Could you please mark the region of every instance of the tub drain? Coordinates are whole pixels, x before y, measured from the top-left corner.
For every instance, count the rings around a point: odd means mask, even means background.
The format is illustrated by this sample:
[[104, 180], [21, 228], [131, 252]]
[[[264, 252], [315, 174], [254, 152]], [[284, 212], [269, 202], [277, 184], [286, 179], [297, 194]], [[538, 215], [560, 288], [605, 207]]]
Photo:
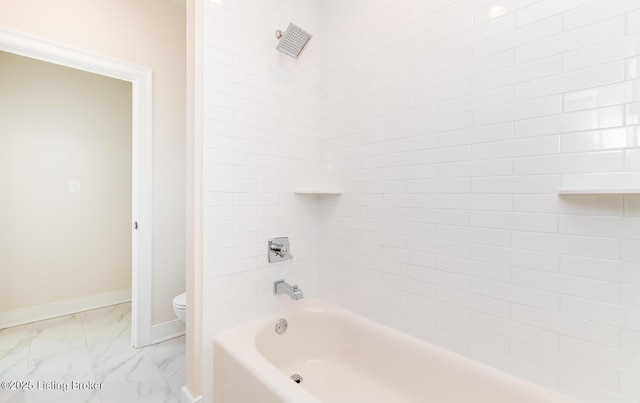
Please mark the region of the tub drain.
[[277, 334], [282, 334], [286, 331], [288, 327], [288, 323], [286, 319], [282, 318], [278, 320], [275, 325], [275, 330]]
[[303, 378], [298, 374], [293, 374], [291, 377], [291, 378], [294, 382], [298, 383], [298, 384], [302, 382]]

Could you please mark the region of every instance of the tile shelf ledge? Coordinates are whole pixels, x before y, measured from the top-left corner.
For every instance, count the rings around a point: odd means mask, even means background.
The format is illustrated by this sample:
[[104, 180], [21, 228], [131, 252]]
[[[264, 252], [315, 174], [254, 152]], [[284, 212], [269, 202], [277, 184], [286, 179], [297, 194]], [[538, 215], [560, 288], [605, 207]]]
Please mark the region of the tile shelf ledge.
[[558, 195], [586, 195], [609, 194], [615, 194], [619, 195], [632, 194], [640, 194], [640, 188], [564, 188], [558, 190]]
[[334, 186], [328, 185], [304, 185], [306, 186], [301, 186], [294, 189], [293, 193], [303, 195], [340, 195], [343, 193], [341, 189]]

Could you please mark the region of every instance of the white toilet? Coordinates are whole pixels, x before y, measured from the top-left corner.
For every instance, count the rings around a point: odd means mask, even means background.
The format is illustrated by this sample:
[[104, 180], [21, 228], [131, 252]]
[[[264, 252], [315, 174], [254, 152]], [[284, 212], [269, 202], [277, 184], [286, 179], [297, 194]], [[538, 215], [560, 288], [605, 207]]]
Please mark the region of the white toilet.
[[186, 292], [176, 296], [173, 300], [173, 309], [177, 318], [184, 322], [185, 320], [186, 322]]

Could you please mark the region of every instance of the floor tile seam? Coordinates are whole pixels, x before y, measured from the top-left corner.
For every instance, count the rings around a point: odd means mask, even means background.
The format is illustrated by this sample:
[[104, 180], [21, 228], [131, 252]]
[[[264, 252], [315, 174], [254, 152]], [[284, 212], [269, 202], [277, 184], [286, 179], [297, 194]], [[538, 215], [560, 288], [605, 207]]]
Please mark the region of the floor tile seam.
[[[81, 316], [80, 318], [83, 336], [87, 353], [91, 368], [91, 373], [92, 371], [94, 381], [97, 382], [98, 380], [97, 375], [96, 377], [95, 365], [91, 352], [87, 337], [86, 330], [84, 322], [84, 319], [83, 321]], [[100, 400], [102, 400], [102, 398], [100, 395]]]

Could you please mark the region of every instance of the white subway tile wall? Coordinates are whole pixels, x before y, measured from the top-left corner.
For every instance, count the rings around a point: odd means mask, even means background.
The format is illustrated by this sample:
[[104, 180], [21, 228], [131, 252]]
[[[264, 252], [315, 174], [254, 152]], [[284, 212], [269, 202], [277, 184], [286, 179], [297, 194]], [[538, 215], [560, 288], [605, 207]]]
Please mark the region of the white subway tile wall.
[[[320, 87], [319, 62], [319, 3], [315, 0], [276, 0], [208, 1], [204, 0], [204, 64], [203, 241], [203, 393], [205, 402], [212, 402], [212, 338], [220, 332], [267, 314], [291, 302], [285, 296], [272, 296], [272, 281], [279, 278], [299, 284], [309, 299], [316, 295], [320, 211], [317, 198], [293, 195], [294, 188], [303, 183], [315, 182], [320, 171], [319, 115]], [[276, 29], [285, 30], [292, 21], [315, 36], [297, 61], [275, 50], [277, 44]], [[267, 263], [267, 239], [281, 236], [289, 236], [295, 260], [274, 264]]]
[[[475, 359], [588, 402], [639, 402], [640, 374], [639, 336], [640, 224], [636, 218], [640, 196], [557, 196], [563, 182], [605, 185], [640, 183], [628, 173], [640, 169], [638, 129], [640, 3], [636, 0], [514, 1], [326, 1], [321, 6], [321, 105], [320, 124], [325, 169], [346, 191], [326, 211], [321, 242], [321, 282], [325, 295], [334, 302]], [[368, 226], [355, 226], [366, 215]]]
[[[640, 187], [640, 2], [636, 0], [392, 0], [236, 0], [232, 2], [205, 0], [205, 160], [204, 379], [211, 379], [211, 339], [221, 331], [273, 311], [289, 301], [270, 295], [271, 281], [281, 275], [298, 282], [308, 296], [317, 295], [403, 331], [586, 402], [640, 402], [640, 195], [557, 195], [558, 188], [569, 183], [576, 187]], [[292, 21], [315, 36], [298, 61], [276, 52], [274, 30], [284, 28]], [[289, 235], [296, 260], [278, 265], [266, 265], [265, 244], [269, 237]], [[344, 195], [318, 197], [293, 195], [296, 185], [326, 181], [343, 188]], [[210, 383], [205, 383], [205, 402], [210, 402]]]

